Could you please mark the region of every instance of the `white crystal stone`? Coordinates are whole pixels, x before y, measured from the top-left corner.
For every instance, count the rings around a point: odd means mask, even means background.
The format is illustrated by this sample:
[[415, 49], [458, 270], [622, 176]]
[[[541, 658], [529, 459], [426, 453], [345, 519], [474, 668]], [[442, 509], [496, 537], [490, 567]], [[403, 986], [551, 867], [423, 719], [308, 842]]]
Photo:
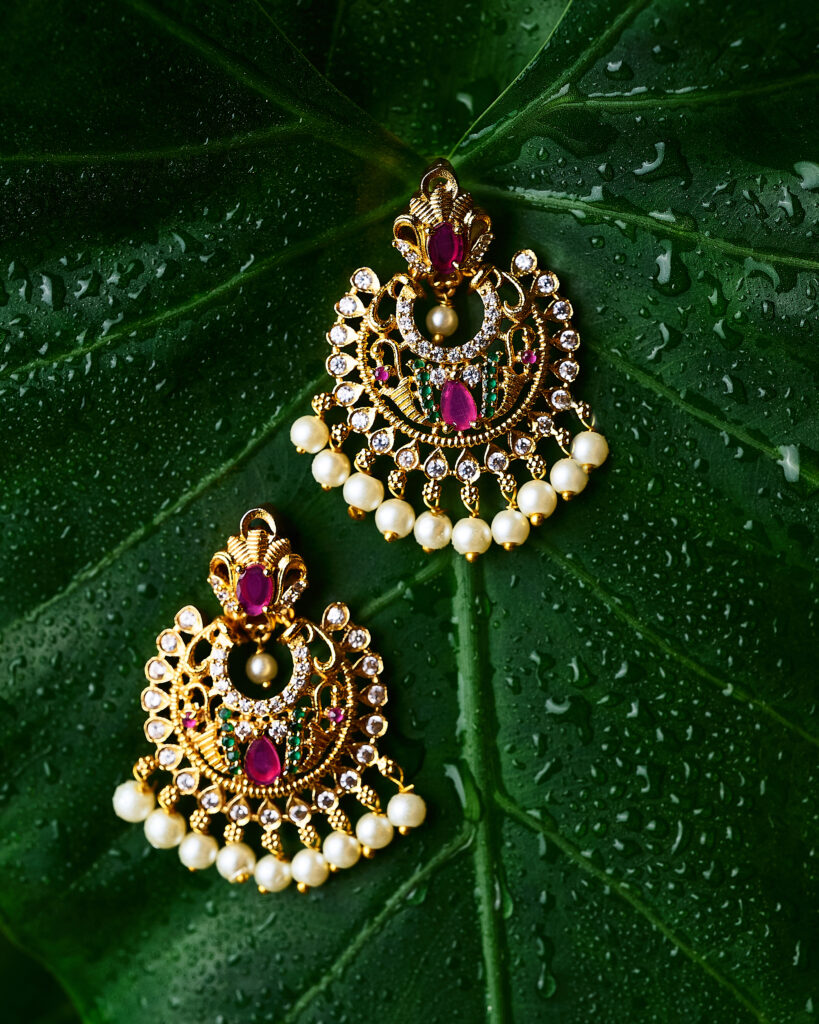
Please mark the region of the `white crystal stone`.
[[514, 449], [516, 454], [521, 455], [526, 455], [532, 450], [532, 441], [526, 437], [517, 437], [514, 443]]
[[360, 781], [360, 777], [358, 773], [352, 770], [347, 770], [342, 772], [339, 778], [339, 783], [342, 788], [346, 790], [351, 790], [356, 788]]
[[289, 810], [288, 815], [291, 821], [298, 825], [302, 825], [306, 823], [310, 820], [311, 816], [309, 808], [305, 804], [297, 803], [292, 805]]
[[353, 297], [345, 295], [338, 301], [338, 310], [345, 316], [351, 316], [357, 311], [357, 303]]
[[179, 626], [184, 629], [195, 629], [198, 623], [196, 614], [193, 610], [185, 609], [179, 613], [178, 620]]
[[571, 304], [568, 300], [559, 300], [554, 302], [551, 308], [551, 312], [554, 317], [559, 320], [564, 321], [571, 319], [573, 311]]
[[276, 892], [284, 890], [290, 883], [292, 879], [292, 873], [290, 863], [273, 855], [266, 855], [257, 862], [254, 872], [254, 879], [259, 889], [268, 892]]
[[424, 467], [427, 474], [431, 479], [435, 480], [444, 478], [447, 474], [448, 468], [446, 461], [439, 457], [433, 457], [428, 459]]
[[249, 817], [249, 811], [248, 807], [240, 803], [232, 806], [229, 812], [230, 819], [236, 822], [243, 821]]
[[176, 776], [176, 786], [183, 792], [190, 792], [195, 788], [196, 780], [194, 776], [188, 772], [182, 772]]
[[384, 686], [380, 684], [374, 684], [368, 688], [366, 696], [369, 703], [375, 706], [379, 706], [386, 702], [386, 690]]
[[559, 346], [566, 350], [575, 350], [579, 345], [580, 339], [576, 331], [572, 330], [565, 330], [559, 334]]
[[530, 254], [525, 252], [521, 252], [516, 255], [514, 261], [516, 268], [524, 272], [530, 270], [534, 264], [534, 260]]
[[557, 409], [565, 409], [571, 407], [571, 397], [568, 391], [561, 389], [557, 389], [551, 393], [550, 400], [552, 405]]
[[346, 343], [348, 336], [347, 330], [345, 326], [339, 324], [332, 327], [330, 331], [330, 337], [334, 344], [338, 345], [342, 345]]
[[165, 767], [171, 766], [178, 760], [178, 753], [174, 750], [168, 747], [166, 747], [159, 750], [158, 757], [159, 764]]
[[150, 709], [157, 709], [162, 705], [163, 699], [160, 693], [155, 690], [148, 690], [144, 695], [143, 702], [146, 707]]
[[164, 662], [157, 660], [152, 660], [149, 664], [148, 673], [151, 678], [156, 679], [162, 679], [166, 673], [166, 666]]
[[399, 452], [396, 459], [397, 463], [402, 469], [411, 470], [417, 465], [418, 457], [415, 451], [411, 449], [404, 449]]
[[170, 633], [166, 633], [161, 638], [160, 645], [163, 651], [167, 653], [171, 653], [176, 650], [178, 642], [176, 636]]
[[339, 404], [343, 406], [348, 405], [355, 401], [356, 395], [356, 390], [351, 384], [342, 384], [335, 392], [335, 396]]
[[113, 797], [113, 805], [115, 814], [123, 820], [132, 823], [144, 821], [153, 810], [156, 804], [155, 795], [149, 787], [134, 780], [129, 780], [116, 787]]
[[364, 290], [369, 290], [373, 282], [372, 276], [367, 270], [361, 269], [354, 276], [354, 281], [355, 287]]
[[336, 806], [337, 800], [336, 794], [331, 790], [323, 790], [316, 796], [316, 804], [320, 809], [325, 811], [330, 810]]
[[361, 667], [363, 672], [368, 675], [376, 675], [380, 669], [379, 660], [377, 657], [370, 655], [363, 659]]
[[387, 815], [391, 824], [395, 827], [414, 828], [422, 824], [426, 816], [426, 805], [424, 800], [417, 794], [413, 792], [396, 793], [390, 800], [387, 807]]
[[277, 825], [281, 820], [281, 813], [277, 808], [270, 806], [263, 808], [259, 815], [259, 820], [262, 825], [269, 828]]
[[577, 363], [571, 360], [565, 360], [559, 364], [558, 369], [559, 376], [566, 381], [570, 382], [576, 379], [579, 371], [579, 367]]
[[367, 635], [363, 630], [355, 629], [350, 632], [347, 638], [348, 644], [352, 649], [357, 650], [366, 646], [367, 640]]
[[164, 736], [166, 732], [167, 724], [159, 720], [152, 720], [147, 725], [147, 732], [150, 739], [157, 740], [161, 740]]
[[373, 761], [376, 755], [375, 748], [369, 744], [364, 744], [359, 746], [356, 752], [356, 760], [363, 765], [368, 765]]
[[554, 293], [558, 287], [558, 280], [554, 274], [548, 272], [539, 276], [537, 280], [537, 289], [540, 294], [546, 295]]
[[493, 472], [498, 473], [502, 473], [507, 469], [509, 462], [508, 458], [503, 452], [497, 451], [490, 454], [487, 461], [488, 468]]
[[389, 451], [392, 446], [392, 437], [387, 431], [380, 431], [373, 434], [370, 440], [370, 446], [374, 452], [383, 453]]

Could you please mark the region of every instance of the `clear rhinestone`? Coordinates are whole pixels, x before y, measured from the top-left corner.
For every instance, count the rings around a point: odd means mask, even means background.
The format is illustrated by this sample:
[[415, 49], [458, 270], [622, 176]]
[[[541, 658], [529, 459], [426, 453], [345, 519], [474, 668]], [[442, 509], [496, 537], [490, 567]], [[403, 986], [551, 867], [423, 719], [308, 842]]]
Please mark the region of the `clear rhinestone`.
[[249, 699], [245, 698], [241, 698], [239, 701], [239, 709], [244, 713], [250, 713], [254, 704]]
[[489, 468], [492, 472], [499, 473], [504, 472], [508, 466], [508, 457], [502, 452], [498, 451], [490, 454], [487, 463]]
[[559, 344], [563, 349], [571, 351], [576, 349], [579, 345], [580, 341], [579, 336], [575, 330], [564, 330], [559, 336]]
[[339, 778], [339, 783], [342, 788], [346, 790], [350, 790], [354, 789], [359, 785], [360, 777], [356, 771], [350, 770], [342, 772]]
[[384, 718], [380, 715], [371, 715], [366, 721], [365, 728], [367, 733], [374, 736], [380, 735], [384, 730], [386, 723]]
[[456, 470], [458, 478], [466, 482], [474, 480], [479, 476], [480, 472], [478, 464], [471, 459], [467, 459], [460, 462]]
[[316, 805], [322, 810], [326, 811], [330, 810], [336, 805], [337, 801], [336, 794], [331, 790], [323, 790], [316, 796]]
[[176, 778], [176, 786], [183, 792], [191, 792], [195, 787], [195, 780], [194, 776], [187, 772], [182, 772]]
[[253, 733], [253, 727], [247, 721], [240, 721], [235, 728], [235, 736], [241, 741], [246, 739]]
[[556, 409], [568, 409], [571, 405], [571, 397], [568, 391], [561, 389], [557, 389], [551, 393], [550, 399], [551, 403]]
[[373, 451], [382, 453], [388, 451], [392, 444], [390, 436], [386, 431], [380, 431], [372, 435], [370, 442], [370, 446]]
[[543, 434], [547, 434], [551, 433], [553, 426], [553, 422], [552, 418], [546, 415], [540, 415], [536, 421], [536, 426], [539, 432]]
[[415, 452], [411, 450], [403, 450], [397, 454], [397, 462], [400, 467], [406, 470], [414, 468], [417, 463], [417, 456]]
[[197, 624], [196, 614], [190, 610], [186, 610], [179, 613], [178, 620], [180, 627], [187, 630], [195, 628]]
[[366, 675], [373, 676], [377, 674], [379, 670], [379, 659], [373, 655], [369, 655], [364, 658], [361, 666], [363, 671]]
[[220, 796], [215, 792], [207, 792], [202, 795], [199, 802], [202, 808], [209, 811], [218, 808], [220, 804]]
[[514, 449], [517, 455], [525, 455], [529, 454], [532, 448], [532, 443], [530, 439], [525, 437], [518, 437], [514, 443]]
[[534, 260], [531, 255], [525, 252], [521, 252], [515, 256], [514, 260], [516, 268], [524, 272], [530, 270], [534, 265]]
[[177, 647], [177, 639], [175, 635], [171, 634], [164, 634], [161, 639], [160, 645], [163, 651], [167, 653], [171, 653], [175, 651]]
[[370, 424], [369, 413], [358, 409], [351, 417], [351, 426], [358, 431], [366, 431]]
[[337, 390], [335, 396], [339, 404], [344, 405], [349, 405], [355, 400], [356, 394], [355, 390], [350, 384], [342, 384]]
[[227, 650], [223, 648], [219, 647], [214, 647], [211, 654], [212, 661], [218, 662], [225, 661], [227, 657]]
[[348, 636], [348, 643], [351, 648], [355, 650], [362, 649], [367, 644], [367, 635], [362, 629], [353, 629]]
[[540, 294], [545, 295], [553, 294], [558, 289], [558, 281], [554, 274], [548, 272], [539, 276], [537, 280], [537, 289]]
[[476, 385], [480, 379], [481, 372], [478, 366], [467, 366], [462, 373], [462, 379], [470, 386]]
[[305, 804], [297, 803], [290, 808], [288, 813], [291, 821], [298, 825], [302, 825], [308, 822], [311, 816], [309, 808]]
[[412, 318], [408, 315], [404, 315], [398, 317], [398, 325], [402, 332], [406, 332], [411, 330], [413, 326], [413, 322]]
[[[462, 349], [458, 345], [449, 350], [447, 356], [449, 362], [456, 362], [461, 360], [462, 356]], [[474, 355], [477, 351], [473, 345], [473, 351], [468, 355]], [[465, 355], [467, 346], [464, 346], [463, 352]]]
[[338, 307], [339, 311], [345, 316], [349, 316], [355, 313], [357, 309], [357, 304], [355, 300], [352, 296], [344, 296], [339, 300]]
[[383, 685], [377, 684], [373, 684], [367, 691], [366, 698], [371, 705], [379, 706], [386, 702], [386, 691]]
[[274, 807], [267, 807], [262, 809], [259, 815], [259, 821], [263, 826], [270, 827], [277, 825], [281, 820], [281, 815], [278, 809]]
[[438, 362], [443, 361], [446, 357], [446, 351], [441, 347], [437, 346], [432, 349], [432, 359]]
[[151, 678], [156, 679], [162, 679], [165, 675], [165, 666], [163, 662], [156, 660], [150, 661], [148, 673]]
[[446, 461], [441, 458], [431, 458], [426, 462], [425, 469], [429, 477], [433, 479], [441, 479], [446, 476], [448, 467]]
[[571, 319], [573, 311], [570, 303], [566, 300], [559, 300], [552, 304], [551, 313], [557, 320], [566, 321]]
[[373, 283], [372, 278], [369, 272], [365, 270], [359, 270], [354, 277], [354, 283], [357, 288], [363, 290], [369, 290]]
[[215, 692], [225, 694], [229, 688], [229, 683], [227, 679], [223, 678], [218, 678], [213, 681], [212, 688]]
[[147, 728], [147, 732], [150, 738], [154, 740], [161, 740], [164, 736], [166, 732], [166, 723], [159, 720], [153, 720], [148, 723]]
[[574, 381], [579, 372], [579, 367], [577, 363], [571, 360], [565, 360], [558, 365], [558, 372], [561, 378], [569, 382]]
[[472, 342], [467, 342], [463, 347], [463, 355], [467, 358], [471, 358], [475, 356], [478, 352], [478, 348], [476, 344]]
[[249, 816], [249, 810], [246, 805], [239, 803], [230, 808], [229, 814], [230, 818], [235, 822], [246, 820]]
[[356, 752], [356, 760], [363, 765], [367, 765], [373, 762], [376, 755], [374, 747], [369, 744], [364, 744], [359, 746]]
[[286, 723], [279, 721], [275, 721], [268, 730], [268, 736], [276, 742], [282, 742], [287, 737], [288, 731]]
[[226, 706], [234, 709], [238, 707], [241, 698], [239, 693], [235, 690], [231, 690], [224, 696], [224, 702]]
[[164, 748], [159, 751], [158, 758], [160, 765], [168, 767], [167, 766], [171, 765], [176, 761], [177, 755], [175, 751], [169, 748]]
[[329, 362], [329, 368], [332, 374], [339, 376], [343, 375], [347, 369], [347, 361], [342, 355], [336, 355], [331, 358]]
[[211, 669], [211, 675], [215, 677], [222, 676], [226, 673], [226, 667], [223, 661], [214, 660]]
[[343, 325], [337, 324], [330, 331], [330, 338], [333, 343], [337, 345], [342, 345], [346, 343], [347, 339], [347, 330]]
[[144, 705], [150, 709], [155, 709], [161, 706], [162, 702], [162, 696], [158, 691], [152, 690], [148, 690], [144, 696]]
[[412, 304], [408, 301], [404, 299], [399, 299], [396, 305], [396, 310], [399, 316], [410, 312], [412, 308]]
[[254, 711], [256, 715], [262, 716], [266, 715], [269, 710], [269, 706], [267, 701], [257, 701], [254, 706]]
[[338, 625], [343, 623], [345, 619], [345, 610], [338, 605], [332, 605], [327, 609], [326, 616], [327, 620], [329, 623]]
[[430, 373], [430, 381], [436, 386], [441, 386], [446, 379], [446, 373], [441, 367], [434, 367]]

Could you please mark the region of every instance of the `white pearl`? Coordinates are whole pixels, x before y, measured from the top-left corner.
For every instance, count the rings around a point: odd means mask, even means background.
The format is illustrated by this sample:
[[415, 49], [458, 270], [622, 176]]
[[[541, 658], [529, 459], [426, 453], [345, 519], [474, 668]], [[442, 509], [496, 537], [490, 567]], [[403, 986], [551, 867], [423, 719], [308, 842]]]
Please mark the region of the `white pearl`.
[[155, 797], [153, 791], [148, 787], [134, 780], [129, 780], [116, 787], [113, 797], [113, 806], [116, 815], [125, 821], [133, 823], [144, 821], [155, 807]]
[[169, 813], [160, 807], [149, 814], [144, 823], [144, 830], [146, 838], [150, 845], [157, 849], [168, 849], [178, 846], [183, 840], [186, 830], [186, 822], [182, 815], [174, 812]]
[[438, 550], [445, 547], [449, 544], [452, 534], [452, 522], [444, 513], [426, 511], [415, 520], [414, 535], [417, 542], [425, 549]]
[[518, 491], [516, 500], [521, 512], [530, 517], [537, 516], [543, 518], [549, 517], [554, 511], [557, 503], [557, 496], [555, 490], [546, 480], [532, 479], [523, 484]]
[[278, 672], [278, 665], [275, 658], [270, 654], [266, 652], [258, 652], [249, 658], [246, 665], [246, 673], [249, 680], [256, 683], [260, 683], [267, 682], [275, 678]]
[[365, 512], [369, 512], [375, 510], [383, 500], [384, 492], [384, 484], [375, 477], [362, 473], [355, 473], [346, 480], [343, 487], [343, 496], [348, 505]]
[[361, 847], [359, 842], [353, 835], [340, 831], [333, 831], [325, 839], [323, 845], [323, 854], [328, 863], [336, 867], [345, 869], [351, 867], [357, 863], [361, 855]]
[[356, 824], [356, 836], [362, 845], [374, 850], [386, 847], [392, 840], [394, 833], [393, 825], [386, 815], [378, 813], [369, 812], [361, 817]]
[[451, 307], [442, 305], [436, 305], [429, 310], [426, 317], [426, 326], [429, 331], [434, 334], [438, 334], [444, 337], [451, 336], [456, 330], [459, 324], [457, 313]]
[[452, 543], [455, 550], [464, 555], [478, 555], [487, 551], [491, 543], [492, 536], [490, 526], [481, 518], [468, 517], [460, 519], [454, 526], [452, 536]]
[[396, 793], [390, 800], [387, 807], [387, 815], [392, 825], [396, 827], [412, 828], [420, 826], [426, 817], [426, 804], [422, 797], [413, 792]]
[[326, 423], [318, 417], [306, 415], [297, 419], [291, 426], [290, 437], [292, 444], [303, 451], [313, 454], [322, 451], [329, 439], [329, 430]]
[[320, 852], [309, 848], [303, 848], [296, 853], [292, 860], [291, 869], [293, 879], [297, 882], [313, 887], [321, 886], [327, 879], [329, 872], [329, 867], [326, 859]]
[[291, 867], [289, 861], [281, 860], [272, 854], [263, 857], [257, 862], [254, 873], [254, 878], [259, 888], [269, 892], [277, 892], [283, 890], [290, 884], [292, 877]]
[[412, 506], [407, 502], [401, 499], [391, 498], [379, 505], [375, 514], [376, 527], [385, 535], [393, 535], [396, 539], [405, 537], [412, 531], [415, 521], [415, 516]]
[[497, 513], [493, 519], [491, 529], [493, 538], [496, 543], [510, 549], [524, 543], [528, 537], [530, 530], [529, 521], [523, 513], [515, 509], [506, 508]]
[[314, 478], [322, 487], [331, 488], [343, 485], [350, 474], [350, 462], [347, 456], [341, 452], [330, 449], [325, 449], [314, 456], [312, 464], [312, 473]]
[[550, 480], [555, 491], [561, 494], [563, 498], [567, 500], [579, 493], [584, 489], [588, 481], [588, 477], [579, 463], [572, 458], [565, 458], [555, 463], [552, 467], [550, 474]]
[[606, 439], [603, 435], [593, 431], [586, 431], [580, 433], [573, 438], [571, 446], [571, 453], [573, 458], [584, 467], [595, 468], [603, 464], [609, 453], [609, 449]]
[[231, 882], [244, 882], [253, 874], [256, 863], [256, 858], [252, 849], [244, 843], [240, 842], [228, 843], [228, 844], [220, 849], [217, 855], [216, 862], [217, 871], [222, 877]]
[[180, 845], [178, 850], [179, 858], [183, 865], [194, 870], [203, 870], [208, 868], [215, 862], [219, 848], [218, 843], [214, 837], [193, 832], [189, 832], [185, 837]]

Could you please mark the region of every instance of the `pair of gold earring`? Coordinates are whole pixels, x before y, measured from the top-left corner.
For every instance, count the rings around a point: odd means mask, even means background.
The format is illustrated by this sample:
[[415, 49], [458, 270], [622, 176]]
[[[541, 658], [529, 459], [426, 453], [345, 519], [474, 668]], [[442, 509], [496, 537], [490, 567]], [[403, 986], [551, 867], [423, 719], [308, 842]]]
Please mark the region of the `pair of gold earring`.
[[[428, 169], [407, 210], [394, 221], [393, 243], [408, 265], [384, 285], [367, 266], [357, 270], [335, 307], [337, 319], [326, 335], [331, 349], [325, 365], [335, 385], [312, 399], [313, 414], [297, 418], [290, 432], [295, 447], [313, 456], [312, 475], [324, 489], [340, 487], [353, 519], [374, 511], [376, 526], [388, 541], [413, 535], [428, 552], [449, 545], [472, 561], [495, 543], [509, 550], [525, 542], [531, 529], [586, 487], [588, 474], [608, 457], [607, 440], [594, 429], [590, 407], [572, 397], [580, 341], [569, 300], [560, 295], [558, 278], [528, 248], [515, 253], [507, 273], [484, 259], [492, 237], [490, 217], [460, 188], [450, 164], [439, 160]], [[254, 877], [260, 891], [279, 891], [295, 881], [301, 891], [323, 884], [332, 871], [349, 868], [424, 821], [427, 806], [380, 745], [387, 728], [382, 658], [370, 648], [370, 635], [340, 602], [326, 607], [320, 625], [297, 615], [293, 606], [308, 584], [304, 561], [281, 536], [268, 508], [247, 511], [235, 536], [211, 559], [209, 580], [223, 612], [209, 623], [194, 606], [186, 606], [158, 637], [141, 696], [145, 736], [155, 749], [135, 763], [131, 780], [116, 787], [113, 809], [125, 821], [143, 822], [146, 838], [156, 848], [177, 848], [181, 862], [193, 871], [211, 866], [233, 883]], [[500, 506], [489, 523], [480, 516], [480, 478], [494, 480]], [[286, 649], [292, 662], [290, 678], [275, 696], [266, 696], [279, 668], [270, 648]], [[469, 300], [482, 310], [482, 323], [468, 340], [447, 344], [467, 317]], [[453, 524], [441, 504], [447, 487], [457, 488], [465, 514]], [[564, 455], [549, 467], [541, 449], [554, 440]], [[561, 420], [571, 412], [583, 428], [573, 435]], [[358, 441], [353, 470], [344, 446]], [[425, 509], [416, 516], [414, 480]], [[166, 782], [157, 792], [150, 780], [164, 774]], [[255, 832], [262, 857], [245, 839]], [[426, 336], [416, 324], [425, 307]]]

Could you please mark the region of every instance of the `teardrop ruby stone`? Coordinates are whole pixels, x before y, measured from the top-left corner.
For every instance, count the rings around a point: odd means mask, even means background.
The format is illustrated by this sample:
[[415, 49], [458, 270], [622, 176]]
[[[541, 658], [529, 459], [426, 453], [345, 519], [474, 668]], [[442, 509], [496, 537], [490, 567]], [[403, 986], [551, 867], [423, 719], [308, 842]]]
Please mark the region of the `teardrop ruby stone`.
[[462, 382], [449, 380], [444, 384], [441, 393], [440, 411], [443, 421], [461, 431], [468, 430], [477, 417], [477, 409], [475, 401], [470, 391]]
[[264, 574], [264, 566], [257, 562], [248, 566], [239, 578], [236, 589], [237, 599], [249, 617], [261, 615], [269, 604], [273, 594], [273, 580]]
[[453, 263], [462, 261], [464, 249], [463, 239], [456, 234], [451, 224], [444, 222], [437, 226], [430, 235], [429, 248], [429, 256], [435, 270], [441, 273], [449, 273], [454, 269]]
[[254, 781], [262, 785], [270, 785], [281, 773], [281, 762], [277, 751], [271, 740], [267, 737], [260, 737], [253, 741], [246, 752], [244, 764], [246, 774]]

